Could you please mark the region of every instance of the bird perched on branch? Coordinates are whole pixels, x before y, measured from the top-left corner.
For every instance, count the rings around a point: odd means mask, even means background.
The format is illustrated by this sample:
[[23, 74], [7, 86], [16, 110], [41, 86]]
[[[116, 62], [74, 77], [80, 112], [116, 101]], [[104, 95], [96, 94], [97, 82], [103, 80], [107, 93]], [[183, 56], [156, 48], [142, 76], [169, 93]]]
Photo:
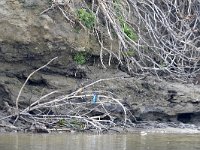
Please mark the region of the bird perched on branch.
[[97, 101], [98, 97], [97, 93], [93, 93], [92, 103], [95, 104]]

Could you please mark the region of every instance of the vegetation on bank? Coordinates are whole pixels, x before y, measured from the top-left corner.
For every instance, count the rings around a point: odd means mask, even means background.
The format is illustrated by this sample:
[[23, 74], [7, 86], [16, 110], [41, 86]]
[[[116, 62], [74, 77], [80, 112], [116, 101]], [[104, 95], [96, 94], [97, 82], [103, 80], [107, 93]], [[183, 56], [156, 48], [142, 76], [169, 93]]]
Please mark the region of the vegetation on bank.
[[73, 59], [77, 64], [82, 65], [86, 63], [86, 61], [87, 57], [85, 52], [76, 52], [74, 55]]
[[85, 9], [81, 8], [82, 9], [78, 9], [77, 12], [78, 19], [83, 23], [83, 25], [90, 29], [92, 29], [94, 27], [96, 19], [95, 21], [95, 14], [94, 16], [93, 12], [89, 12]]

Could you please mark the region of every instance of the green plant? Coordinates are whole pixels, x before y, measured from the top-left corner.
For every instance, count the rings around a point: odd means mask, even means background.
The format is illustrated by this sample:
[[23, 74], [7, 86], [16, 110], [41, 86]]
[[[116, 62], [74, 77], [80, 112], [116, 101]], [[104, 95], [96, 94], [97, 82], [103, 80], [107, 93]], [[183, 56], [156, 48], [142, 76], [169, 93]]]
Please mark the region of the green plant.
[[92, 29], [90, 28], [94, 27], [96, 19], [95, 20], [95, 16], [92, 12], [88, 12], [86, 9], [80, 8], [82, 9], [78, 9], [77, 13], [78, 17], [80, 20], [86, 27]]
[[77, 52], [74, 56], [73, 60], [77, 63], [77, 64], [82, 65], [86, 63], [86, 56], [85, 52]]
[[74, 119], [73, 118], [70, 122], [70, 125], [74, 127], [75, 128], [80, 130], [84, 128], [85, 124], [84, 123]]
[[138, 40], [138, 36], [137, 35], [132, 28], [133, 27], [130, 27], [126, 22], [123, 26], [123, 31], [131, 40], [136, 41]]
[[135, 51], [132, 49], [130, 49], [126, 51], [127, 56], [131, 57], [135, 56]]
[[138, 36], [137, 35], [131, 26], [125, 21], [123, 17], [119, 17], [119, 21], [123, 31], [131, 40], [136, 41], [138, 40]]
[[64, 126], [66, 122], [65, 121], [64, 119], [60, 119], [58, 122], [59, 127], [60, 126]]
[[114, 1], [114, 6], [115, 12], [117, 16], [121, 27], [123, 32], [127, 35], [125, 36], [128, 36], [131, 40], [136, 41], [138, 40], [138, 36], [137, 35], [133, 29], [134, 28], [130, 26], [125, 19], [122, 12], [122, 8], [119, 0], [114, 0], [113, 3]]

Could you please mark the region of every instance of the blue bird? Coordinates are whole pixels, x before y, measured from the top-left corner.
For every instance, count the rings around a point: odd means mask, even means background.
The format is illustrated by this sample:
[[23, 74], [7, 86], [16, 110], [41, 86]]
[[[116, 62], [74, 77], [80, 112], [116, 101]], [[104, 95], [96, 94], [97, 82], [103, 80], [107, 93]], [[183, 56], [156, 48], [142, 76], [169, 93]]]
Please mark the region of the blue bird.
[[95, 93], [93, 95], [92, 102], [94, 105], [97, 101], [98, 95]]

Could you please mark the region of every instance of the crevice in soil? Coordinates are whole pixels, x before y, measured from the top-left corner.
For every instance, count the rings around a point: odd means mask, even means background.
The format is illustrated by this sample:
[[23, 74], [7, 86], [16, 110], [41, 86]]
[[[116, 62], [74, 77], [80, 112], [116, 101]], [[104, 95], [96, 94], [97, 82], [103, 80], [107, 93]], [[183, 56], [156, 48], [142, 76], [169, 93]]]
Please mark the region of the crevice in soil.
[[199, 124], [200, 120], [200, 112], [196, 112], [194, 113], [182, 113], [177, 115], [177, 120], [183, 123], [186, 123]]
[[181, 113], [183, 114], [178, 114], [177, 117], [177, 121], [179, 121], [183, 123], [190, 123], [192, 119], [192, 118], [194, 115], [194, 113]]

